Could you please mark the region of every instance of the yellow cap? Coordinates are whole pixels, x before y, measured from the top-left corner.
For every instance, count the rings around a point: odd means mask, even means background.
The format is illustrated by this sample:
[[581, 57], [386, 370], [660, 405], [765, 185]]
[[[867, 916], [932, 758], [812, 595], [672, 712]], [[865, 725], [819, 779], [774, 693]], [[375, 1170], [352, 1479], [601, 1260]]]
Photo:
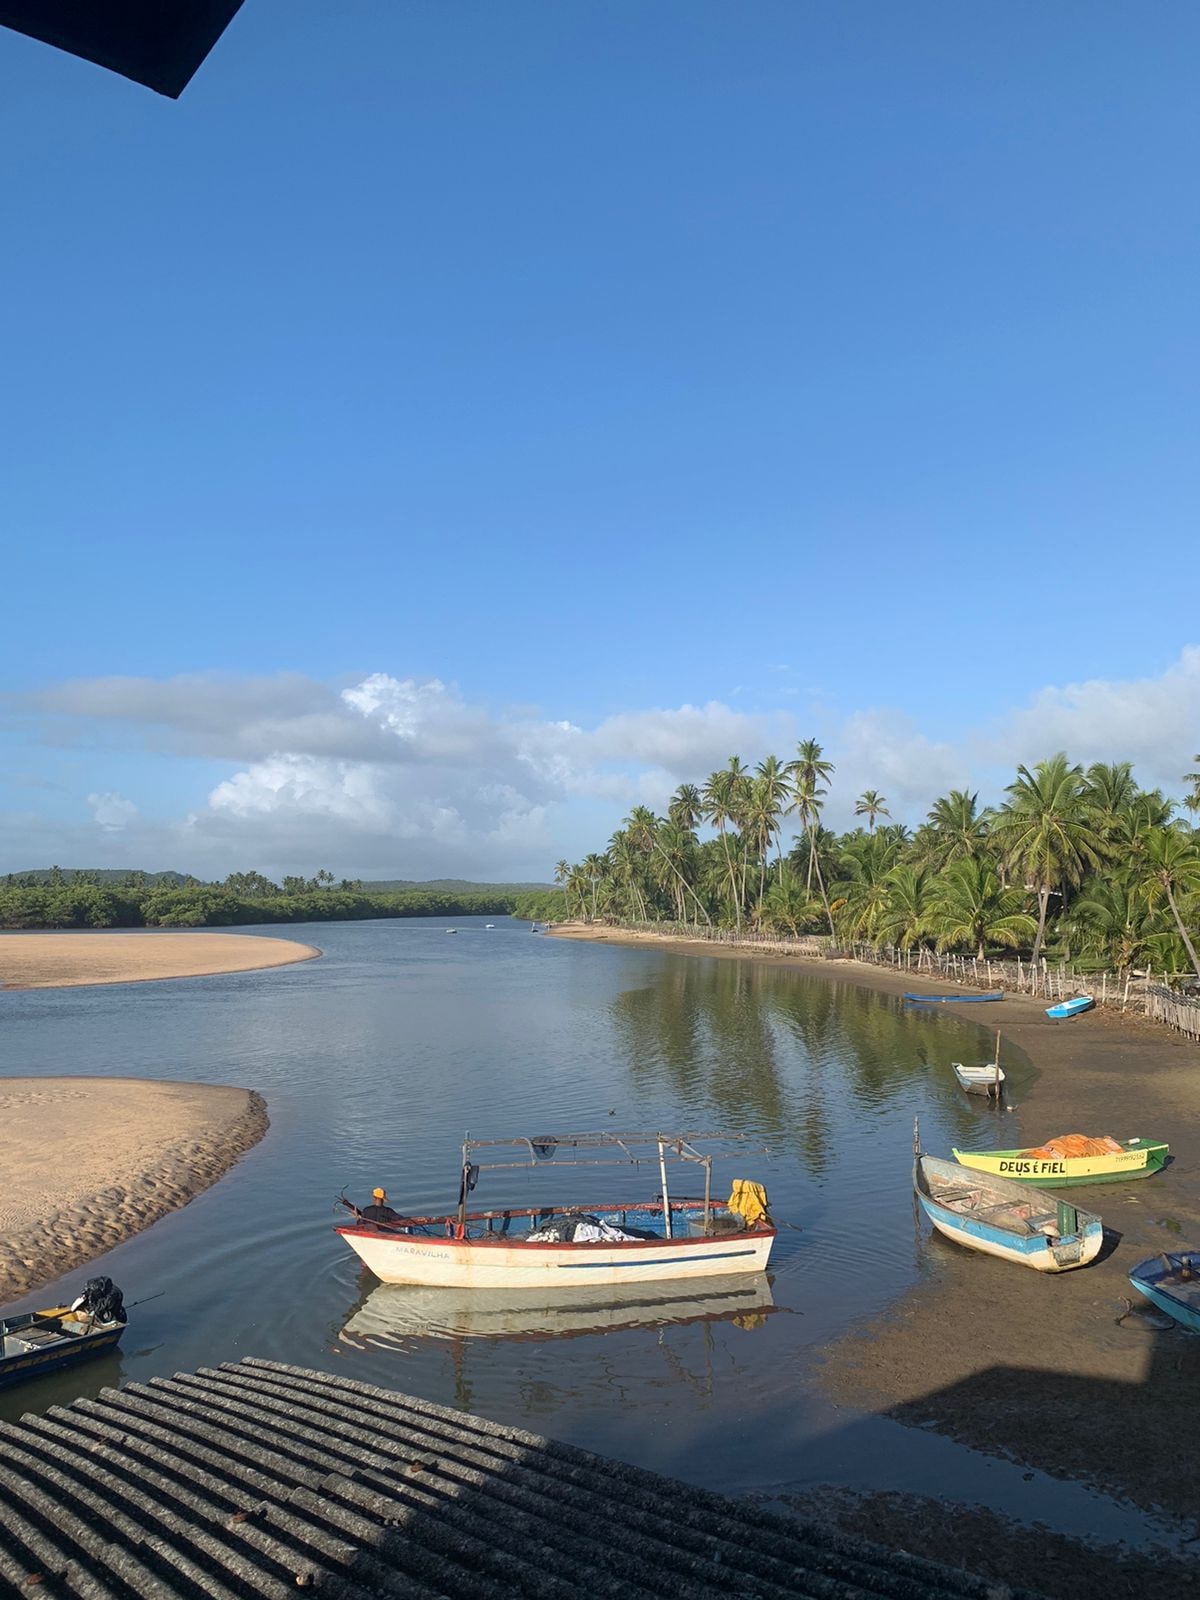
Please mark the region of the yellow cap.
[[373, 1198], [381, 1200], [386, 1199], [385, 1189], [378, 1187], [372, 1190]]

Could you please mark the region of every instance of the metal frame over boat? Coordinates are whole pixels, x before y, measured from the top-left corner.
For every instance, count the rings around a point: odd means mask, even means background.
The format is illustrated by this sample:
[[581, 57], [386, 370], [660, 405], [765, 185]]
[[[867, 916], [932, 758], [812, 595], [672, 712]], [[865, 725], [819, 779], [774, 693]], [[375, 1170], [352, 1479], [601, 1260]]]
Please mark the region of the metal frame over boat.
[[[469, 1288], [562, 1289], [574, 1283], [594, 1286], [760, 1272], [766, 1268], [777, 1230], [765, 1214], [751, 1221], [712, 1197], [712, 1161], [733, 1151], [705, 1152], [696, 1147], [703, 1143], [742, 1144], [738, 1134], [653, 1132], [626, 1134], [591, 1133], [463, 1142], [458, 1212], [434, 1216], [404, 1216], [393, 1222], [376, 1223], [357, 1217], [335, 1229], [382, 1282]], [[558, 1155], [557, 1165], [657, 1165], [663, 1187], [655, 1199], [466, 1211], [466, 1200], [482, 1171], [546, 1167]], [[668, 1163], [698, 1164], [704, 1171], [703, 1197], [672, 1197], [667, 1186]], [[524, 1150], [524, 1158], [473, 1162], [476, 1151]], [[584, 1222], [583, 1237], [547, 1238], [552, 1221], [565, 1233], [567, 1224]]]
[[1102, 1219], [1053, 1196], [989, 1174], [976, 1174], [958, 1164], [917, 1153], [914, 1162], [914, 1187], [919, 1206], [938, 1232], [964, 1246], [1044, 1272], [1059, 1272], [1091, 1263], [1103, 1243]]
[[952, 1154], [961, 1165], [1024, 1184], [1060, 1187], [1121, 1181], [1149, 1176], [1161, 1170], [1170, 1154], [1166, 1143], [1143, 1139], [1111, 1142], [1118, 1147], [1106, 1152], [1079, 1156], [1044, 1154], [1045, 1147], [973, 1152], [953, 1149]]
[[1185, 1250], [1162, 1253], [1138, 1264], [1129, 1272], [1129, 1280], [1135, 1289], [1159, 1308], [1191, 1331], [1200, 1333], [1200, 1251]]

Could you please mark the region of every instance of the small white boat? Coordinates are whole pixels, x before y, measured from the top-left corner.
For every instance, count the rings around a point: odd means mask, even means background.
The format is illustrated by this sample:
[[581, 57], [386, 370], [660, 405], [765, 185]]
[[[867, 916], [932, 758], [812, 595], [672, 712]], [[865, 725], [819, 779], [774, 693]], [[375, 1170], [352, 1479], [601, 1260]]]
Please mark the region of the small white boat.
[[[742, 1143], [737, 1134], [653, 1133], [591, 1133], [502, 1140], [467, 1140], [463, 1145], [458, 1212], [440, 1216], [402, 1216], [381, 1224], [365, 1220], [349, 1201], [343, 1201], [356, 1220], [335, 1229], [381, 1281], [469, 1289], [563, 1290], [573, 1284], [597, 1287], [680, 1278], [714, 1277], [765, 1271], [777, 1231], [766, 1211], [766, 1193], [759, 1185], [736, 1179], [728, 1203], [711, 1199], [712, 1154], [697, 1149], [698, 1142]], [[562, 1153], [567, 1153], [556, 1165], [650, 1165], [658, 1170], [663, 1188], [655, 1199], [546, 1206], [522, 1206], [468, 1213], [465, 1202], [482, 1171], [546, 1166]], [[696, 1162], [706, 1177], [703, 1197], [672, 1197], [667, 1190], [668, 1164]], [[485, 1148], [515, 1155], [514, 1147], [523, 1151], [522, 1158], [476, 1163], [471, 1157]]]
[[961, 1063], [953, 1062], [952, 1069], [959, 1084], [966, 1092], [999, 1099], [1005, 1080], [1005, 1074], [997, 1064], [987, 1064], [979, 1066], [966, 1066]]
[[969, 1093], [983, 1095], [999, 1101], [1006, 1076], [1000, 1066], [1000, 1056], [1001, 1034], [997, 1031], [994, 1061], [978, 1066], [967, 1066], [959, 1062], [952, 1062], [952, 1069], [961, 1088]]
[[448, 934], [457, 934], [457, 928], [452, 927], [444, 930]]
[[485, 930], [490, 930], [494, 929], [496, 925], [491, 923], [485, 924]]
[[1049, 1193], [918, 1153], [914, 1165], [914, 1188], [920, 1207], [938, 1232], [964, 1246], [1042, 1271], [1055, 1273], [1091, 1263], [1104, 1242], [1101, 1218]]

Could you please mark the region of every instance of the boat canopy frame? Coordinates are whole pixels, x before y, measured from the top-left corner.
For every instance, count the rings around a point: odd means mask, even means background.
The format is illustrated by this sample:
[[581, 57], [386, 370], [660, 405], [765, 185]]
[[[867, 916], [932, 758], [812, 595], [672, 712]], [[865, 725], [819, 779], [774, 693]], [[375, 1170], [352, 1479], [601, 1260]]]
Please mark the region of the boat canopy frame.
[[[467, 1197], [481, 1172], [544, 1167], [563, 1151], [606, 1151], [618, 1153], [596, 1155], [584, 1154], [568, 1155], [556, 1165], [659, 1165], [662, 1188], [661, 1194], [666, 1237], [673, 1238], [667, 1178], [667, 1160], [701, 1164], [705, 1174], [703, 1227], [707, 1233], [711, 1219], [711, 1178], [713, 1161], [737, 1154], [734, 1150], [707, 1152], [696, 1147], [704, 1143], [727, 1143], [742, 1146], [749, 1140], [746, 1134], [724, 1130], [709, 1132], [683, 1131], [592, 1132], [473, 1140], [468, 1133], [463, 1140], [458, 1219], [459, 1230], [465, 1229]], [[523, 1149], [529, 1154], [518, 1160], [471, 1161], [474, 1151]]]

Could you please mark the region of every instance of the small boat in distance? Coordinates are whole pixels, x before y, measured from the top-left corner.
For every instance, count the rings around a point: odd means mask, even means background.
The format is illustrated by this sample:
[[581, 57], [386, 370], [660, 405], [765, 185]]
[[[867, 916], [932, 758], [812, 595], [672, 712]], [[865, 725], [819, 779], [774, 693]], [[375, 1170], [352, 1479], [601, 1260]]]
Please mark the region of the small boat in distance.
[[1179, 1252], [1163, 1252], [1135, 1266], [1129, 1273], [1129, 1279], [1134, 1288], [1152, 1303], [1191, 1331], [1200, 1333], [1200, 1251], [1187, 1250]]
[[996, 1038], [995, 1057], [992, 1062], [978, 1066], [967, 1066], [958, 1062], [952, 1062], [952, 1069], [960, 1087], [969, 1093], [983, 1095], [996, 1100], [1000, 1098], [1005, 1080], [1005, 1075], [999, 1063], [1001, 1038], [999, 1030]]
[[83, 1294], [70, 1306], [57, 1306], [0, 1321], [0, 1388], [48, 1374], [116, 1348], [127, 1326], [122, 1294], [108, 1278], [89, 1279]]
[[1091, 1263], [1103, 1243], [1102, 1219], [1055, 1197], [988, 1174], [977, 1174], [952, 1162], [917, 1154], [914, 1164], [914, 1188], [919, 1205], [937, 1231], [964, 1246], [1045, 1272], [1059, 1272]]
[[[335, 1229], [382, 1282], [476, 1289], [563, 1290], [573, 1284], [598, 1286], [765, 1271], [777, 1231], [768, 1214], [766, 1192], [756, 1183], [736, 1179], [727, 1203], [712, 1200], [712, 1164], [719, 1154], [732, 1155], [745, 1138], [740, 1134], [643, 1132], [622, 1134], [591, 1133], [463, 1142], [457, 1213], [431, 1216], [403, 1216], [381, 1223], [366, 1220], [348, 1200], [341, 1201], [356, 1217]], [[650, 1165], [660, 1175], [661, 1191], [654, 1199], [546, 1206], [526, 1205], [467, 1213], [466, 1201], [481, 1172], [553, 1165]], [[667, 1190], [668, 1165], [693, 1162], [704, 1171], [704, 1196], [675, 1198]], [[472, 1158], [483, 1149], [506, 1158], [478, 1163]], [[709, 1154], [696, 1146], [714, 1142], [734, 1147]]]
[[492, 923], [487, 923], [489, 924], [485, 924], [485, 930], [490, 930], [494, 929], [496, 925]]
[[1095, 1004], [1094, 998], [1089, 995], [1081, 995], [1046, 1008], [1045, 1014], [1049, 1017], [1056, 1020], [1064, 1020], [1080, 1014], [1093, 1008]]
[[917, 1004], [976, 1003], [1001, 1001], [1004, 997], [1003, 990], [980, 994], [967, 994], [963, 993], [934, 995], [929, 995], [905, 992], [903, 997], [906, 1002]]
[[1133, 1139], [1122, 1142], [1108, 1137], [1090, 1138], [1079, 1134], [1046, 1141], [1042, 1146], [1022, 1149], [971, 1152], [955, 1149], [951, 1152], [960, 1165], [987, 1172], [1021, 1183], [1059, 1187], [1120, 1181], [1149, 1176], [1161, 1170], [1170, 1154], [1168, 1144], [1146, 1139]]
[[986, 1064], [979, 1066], [968, 1066], [954, 1061], [952, 1069], [960, 1087], [968, 1093], [981, 1095], [997, 1100], [1002, 1093], [1005, 1080], [1005, 1075], [1002, 1068], [995, 1064]]
[[456, 934], [458, 930], [454, 927], [451, 927], [444, 930], [448, 934]]

